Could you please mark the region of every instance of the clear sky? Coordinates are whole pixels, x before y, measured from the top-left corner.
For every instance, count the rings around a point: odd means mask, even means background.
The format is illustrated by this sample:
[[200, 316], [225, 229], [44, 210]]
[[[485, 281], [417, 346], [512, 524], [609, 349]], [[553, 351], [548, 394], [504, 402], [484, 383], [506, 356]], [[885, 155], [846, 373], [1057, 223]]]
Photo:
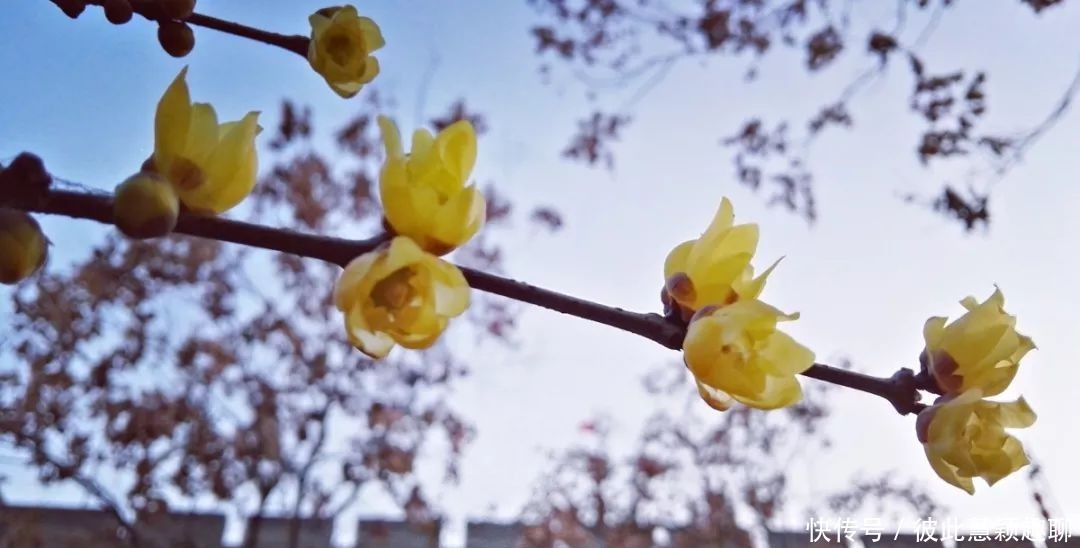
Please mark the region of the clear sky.
[[[439, 112], [460, 95], [488, 116], [492, 131], [481, 139], [476, 179], [493, 182], [521, 203], [554, 205], [565, 215], [566, 230], [551, 238], [524, 229], [510, 236], [509, 275], [580, 297], [635, 310], [656, 310], [663, 260], [670, 247], [703, 231], [723, 195], [733, 199], [738, 220], [761, 223], [760, 262], [786, 257], [772, 277], [765, 297], [783, 309], [803, 313], [789, 330], [826, 362], [849, 357], [858, 370], [886, 376], [901, 366], [916, 366], [926, 317], [960, 313], [959, 300], [970, 293], [983, 300], [998, 283], [1022, 330], [1038, 343], [1005, 397], [1025, 396], [1039, 415], [1037, 424], [1016, 434], [1043, 465], [1060, 510], [1080, 524], [1080, 482], [1073, 468], [1080, 441], [1073, 435], [1079, 354], [1073, 309], [1080, 303], [1077, 159], [1080, 113], [1070, 112], [994, 190], [990, 231], [963, 234], [958, 224], [898, 199], [903, 192], [934, 194], [944, 180], [962, 184], [969, 174], [960, 168], [921, 168], [912, 154], [918, 128], [906, 111], [910, 78], [898, 69], [854, 100], [855, 132], [834, 131], [811, 150], [820, 218], [815, 226], [776, 208], [734, 181], [729, 155], [716, 143], [750, 113], [806, 115], [864, 66], [855, 62], [823, 76], [806, 77], [795, 60], [779, 58], [765, 62], [759, 82], [743, 84], [744, 63], [682, 63], [635, 105], [635, 121], [618, 145], [615, 172], [585, 168], [557, 158], [587, 104], [577, 83], [565, 77], [543, 86], [527, 30], [534, 17], [523, 1], [399, 2], [382, 0], [358, 6], [380, 23], [387, 38], [377, 88], [398, 98], [396, 115], [404, 128]], [[198, 28], [196, 50], [183, 61], [168, 57], [156, 44], [155, 27], [140, 19], [116, 29], [93, 8], [73, 22], [44, 0], [8, 4], [0, 21], [0, 160], [27, 149], [39, 153], [57, 176], [109, 190], [145, 158], [152, 139], [151, 114], [163, 88], [185, 64], [197, 99], [211, 101], [226, 120], [249, 110], [262, 110], [264, 127], [272, 127], [281, 98], [313, 104], [317, 127], [329, 128], [352, 112], [300, 58], [266, 46]], [[632, 335], [540, 309], [525, 308], [520, 323], [520, 350], [487, 345], [470, 352], [473, 374], [458, 385], [452, 400], [480, 432], [465, 457], [462, 483], [439, 500], [452, 517], [513, 519], [546, 462], [543, 452], [575, 442], [581, 419], [598, 411], [616, 418], [615, 445], [627, 449], [649, 408], [640, 384], [641, 374], [663, 363], [679, 368], [678, 355]], [[936, 68], [973, 67], [989, 70], [990, 128], [1018, 131], [1048, 113], [1080, 63], [1080, 4], [1070, 1], [1038, 18], [1017, 1], [958, 3], [922, 48]], [[792, 493], [809, 501], [839, 486], [856, 471], [873, 474], [888, 470], [923, 481], [957, 518], [1037, 517], [1023, 473], [970, 496], [936, 479], [914, 437], [913, 418], [898, 416], [888, 404], [865, 394], [836, 390], [830, 427], [834, 450], [809, 454], [791, 467]], [[305, 33], [307, 15], [324, 4], [308, 1], [202, 0], [200, 12], [286, 33]], [[78, 256], [87, 239], [102, 234], [89, 223], [47, 218], [45, 225], [60, 258]], [[428, 71], [431, 84], [423, 96], [417, 94]], [[26, 500], [40, 500], [40, 493], [25, 491]]]

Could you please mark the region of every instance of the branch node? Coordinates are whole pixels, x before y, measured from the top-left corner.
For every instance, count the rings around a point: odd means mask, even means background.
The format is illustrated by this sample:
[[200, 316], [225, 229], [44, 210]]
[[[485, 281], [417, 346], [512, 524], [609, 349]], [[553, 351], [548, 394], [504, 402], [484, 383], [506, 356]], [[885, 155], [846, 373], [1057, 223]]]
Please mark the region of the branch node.
[[908, 368], [900, 368], [889, 380], [891, 385], [889, 393], [886, 397], [894, 407], [900, 415], [916, 414], [927, 406], [921, 403], [921, 395], [915, 372]]
[[45, 168], [42, 160], [37, 156], [28, 152], [21, 152], [6, 168], [0, 167], [0, 194], [11, 196], [13, 200], [22, 202], [29, 201], [37, 203], [45, 199], [52, 182], [52, 178]]

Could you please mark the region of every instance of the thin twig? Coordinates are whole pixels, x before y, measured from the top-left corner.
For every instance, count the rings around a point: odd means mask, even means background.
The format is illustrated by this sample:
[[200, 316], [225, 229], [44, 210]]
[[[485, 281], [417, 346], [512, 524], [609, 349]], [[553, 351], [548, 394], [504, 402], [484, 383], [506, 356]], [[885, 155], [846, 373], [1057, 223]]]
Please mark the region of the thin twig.
[[1012, 152], [997, 170], [1000, 175], [1008, 170], [1012, 165], [1021, 161], [1025, 153], [1030, 149], [1032, 145], [1062, 119], [1069, 109], [1075, 96], [1080, 90], [1080, 67], [1075, 71], [1072, 79], [1053, 109], [1040, 123], [1026, 132], [1018, 139], [1012, 147]]
[[[273, 45], [287, 50], [306, 58], [308, 52], [309, 38], [305, 36], [280, 34], [198, 13], [193, 13], [188, 16], [177, 20], [266, 44]], [[134, 12], [149, 20], [156, 22], [174, 20], [165, 14], [156, 0], [129, 0]], [[105, 0], [88, 0], [87, 3], [93, 5], [102, 5]]]
[[[532, 304], [634, 333], [674, 350], [681, 350], [686, 331], [685, 326], [656, 313], [639, 313], [597, 303], [538, 287], [527, 283], [466, 267], [459, 267], [472, 288]], [[321, 260], [343, 266], [359, 255], [372, 251], [387, 241], [386, 234], [363, 240], [353, 240], [309, 234], [221, 218], [181, 213], [175, 232], [282, 252]], [[5, 181], [0, 177], [0, 207], [11, 207], [31, 212], [55, 214], [112, 224], [112, 197], [99, 193], [43, 188], [29, 192], [16, 181]], [[890, 401], [901, 415], [917, 412], [926, 406], [918, 403], [920, 390], [933, 390], [933, 384], [923, 372], [918, 375], [908, 369], [902, 369], [890, 378], [881, 378], [836, 368], [823, 364], [815, 364], [803, 375], [880, 396]]]
[[327, 431], [328, 415], [331, 410], [334, 400], [329, 399], [320, 411], [321, 419], [319, 426], [319, 433], [313, 445], [309, 457], [296, 473], [297, 481], [297, 493], [291, 518], [289, 522], [289, 539], [288, 544], [289, 548], [295, 548], [299, 547], [302, 503], [305, 495], [305, 489], [310, 472], [316, 463], [327, 438]]
[[60, 458], [46, 452], [38, 440], [23, 439], [18, 441], [18, 445], [34, 451], [49, 464], [60, 470], [67, 470], [71, 472], [68, 477], [97, 499], [108, 513], [118, 522], [118, 526], [123, 529], [128, 536], [127, 541], [129, 545], [136, 548], [141, 546], [136, 527], [124, 517], [120, 503], [96, 480], [81, 473], [73, 466], [64, 462]]

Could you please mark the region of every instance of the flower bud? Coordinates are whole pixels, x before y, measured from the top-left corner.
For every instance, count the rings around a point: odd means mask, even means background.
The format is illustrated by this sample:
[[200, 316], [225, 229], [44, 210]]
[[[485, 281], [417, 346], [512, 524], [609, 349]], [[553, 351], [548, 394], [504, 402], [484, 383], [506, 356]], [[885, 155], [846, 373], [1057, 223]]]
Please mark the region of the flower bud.
[[28, 278], [42, 266], [46, 260], [48, 241], [36, 220], [26, 212], [7, 208], [0, 208], [0, 283], [13, 284]]
[[177, 21], [163, 21], [159, 23], [158, 34], [159, 43], [168, 54], [174, 57], [183, 57], [189, 54], [194, 46], [195, 40], [193, 31], [187, 24]]
[[158, 175], [146, 172], [141, 172], [130, 177], [118, 186], [115, 191], [114, 208], [114, 223], [122, 233], [132, 238], [140, 239], [164, 236], [175, 228], [179, 213], [179, 198], [170, 184]]
[[85, 9], [87, 4], [85, 0], [53, 0], [54, 3], [68, 16], [73, 19], [77, 18]]
[[32, 153], [22, 152], [12, 160], [10, 164], [0, 172], [0, 185], [14, 185], [16, 192], [31, 195], [36, 195], [47, 190], [53, 180], [45, 168], [41, 159]]
[[119, 25], [129, 22], [132, 18], [134, 13], [133, 9], [129, 0], [103, 0], [102, 5], [107, 20], [111, 23]]

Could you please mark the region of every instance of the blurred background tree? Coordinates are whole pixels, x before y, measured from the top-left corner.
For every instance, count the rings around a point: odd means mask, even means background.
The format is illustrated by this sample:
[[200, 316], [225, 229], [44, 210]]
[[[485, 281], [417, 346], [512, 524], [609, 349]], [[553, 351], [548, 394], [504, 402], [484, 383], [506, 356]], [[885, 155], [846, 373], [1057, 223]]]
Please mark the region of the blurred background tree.
[[[51, 270], [12, 292], [13, 315], [1, 328], [0, 439], [46, 483], [77, 483], [126, 524], [125, 539], [136, 543], [139, 520], [208, 500], [257, 525], [261, 516], [334, 517], [356, 501], [362, 489], [383, 491], [416, 523], [433, 523], [443, 514], [430, 500], [443, 483], [457, 479], [459, 457], [475, 431], [447, 402], [454, 382], [469, 373], [469, 347], [448, 341], [425, 353], [397, 353], [386, 363], [374, 364], [348, 346], [329, 298], [336, 266], [184, 236], [134, 244], [114, 234], [69, 269]], [[531, 30], [544, 77], [555, 83], [570, 78], [598, 107], [581, 121], [561, 155], [570, 160], [615, 169], [620, 157], [613, 142], [634, 129], [635, 104], [678, 63], [737, 62], [753, 81], [773, 51], [787, 50], [781, 61], [803, 59], [792, 79], [859, 64], [865, 70], [802, 118], [751, 113], [739, 127], [717, 129], [718, 153], [730, 148], [737, 180], [810, 221], [817, 218], [814, 177], [804, 160], [827, 128], [859, 128], [854, 101], [875, 81], [909, 90], [910, 112], [925, 126], [903, 151], [881, 151], [885, 155], [913, 154], [917, 162], [970, 162], [982, 177], [965, 189], [948, 183], [932, 197], [909, 196], [961, 221], [967, 230], [990, 220], [989, 182], [1015, 165], [1035, 142], [1067, 113], [1080, 73], [1028, 128], [1016, 132], [983, 128], [994, 81], [1008, 78], [965, 67], [948, 67], [920, 53], [920, 46], [956, 5], [948, 0], [901, 0], [873, 5], [839, 0], [797, 1], [526, 0], [537, 18]], [[633, 455], [616, 455], [605, 446], [607, 420], [586, 422], [583, 445], [558, 453], [525, 511], [525, 542], [540, 546], [600, 537], [610, 546], [640, 546], [656, 527], [669, 528], [675, 545], [720, 540], [744, 545], [789, 502], [785, 464], [799, 451], [829, 443], [821, 428], [830, 411], [820, 386], [810, 383], [806, 403], [774, 415], [743, 409], [701, 418], [689, 383], [676, 362], [648, 382], [659, 411], [647, 422]], [[276, 226], [334, 235], [375, 233], [381, 224], [373, 190], [382, 153], [373, 119], [392, 100], [372, 90], [357, 105], [354, 117], [330, 132], [335, 148], [317, 146], [310, 108], [286, 100], [273, 135], [264, 137], [262, 178], [244, 219]], [[487, 186], [489, 229], [454, 257], [457, 262], [496, 272], [514, 251], [499, 242], [514, 217], [555, 232], [565, 224], [559, 209], [537, 205], [521, 206]], [[833, 498], [794, 510], [809, 515], [824, 504], [844, 513], [863, 503], [884, 501], [922, 516], [936, 511], [933, 501], [902, 478], [855, 479]], [[476, 338], [514, 345], [518, 307], [507, 300], [476, 293], [467, 328]], [[469, 117], [482, 132], [487, 122], [459, 101], [429, 123], [436, 128]], [[1015, 0], [1036, 17], [1053, 17], [1059, 3]], [[256, 542], [258, 526], [248, 526], [247, 542]]]
[[[541, 19], [532, 29], [543, 75], [570, 74], [598, 104], [598, 109], [584, 117], [562, 155], [569, 159], [612, 168], [616, 159], [610, 143], [629, 130], [635, 104], [678, 64], [739, 63], [749, 83], [763, 70], [781, 70], [792, 81], [808, 81], [820, 73], [845, 70], [861, 64], [864, 68], [845, 85], [813, 100], [821, 105], [814, 111], [791, 115], [768, 112], [752, 113], [739, 127], [718, 129], [721, 146], [732, 151], [736, 179], [750, 188], [763, 191], [769, 201], [813, 221], [817, 215], [812, 170], [805, 164], [813, 143], [830, 127], [870, 132], [878, 128], [856, 127], [858, 95], [879, 80], [888, 79], [886, 85], [910, 88], [908, 107], [923, 127], [912, 139], [911, 151], [920, 163], [967, 161], [982, 172], [967, 188], [945, 184], [935, 197], [907, 196], [961, 222], [968, 231], [990, 219], [988, 182], [1005, 174], [1068, 109], [1080, 85], [1080, 65], [1056, 104], [1042, 106], [1048, 115], [1019, 130], [1003, 131], [985, 123], [993, 77], [974, 67], [948, 65], [922, 53], [923, 45], [958, 3], [951, 0], [900, 0], [872, 3], [841, 0], [529, 0]], [[1061, 0], [1016, 0], [1036, 17], [1052, 17]], [[716, 95], [720, 109], [728, 105], [720, 88]], [[988, 33], [985, 40], [1005, 40], [1002, 34]], [[780, 58], [766, 67], [769, 56]], [[619, 104], [612, 97], [626, 97]], [[1008, 75], [993, 75], [1007, 81]]]

